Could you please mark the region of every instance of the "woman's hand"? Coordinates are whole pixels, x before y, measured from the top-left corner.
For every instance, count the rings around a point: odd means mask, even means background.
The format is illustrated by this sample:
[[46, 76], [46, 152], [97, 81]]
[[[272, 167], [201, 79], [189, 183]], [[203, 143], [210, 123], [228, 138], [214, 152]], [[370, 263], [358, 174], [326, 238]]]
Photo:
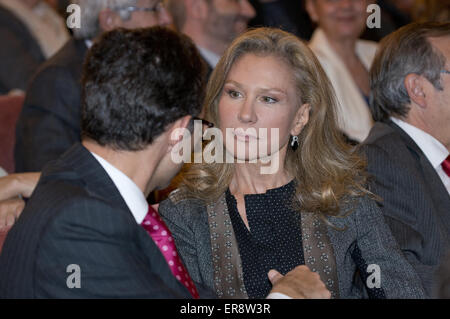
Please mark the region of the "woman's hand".
[[12, 226], [17, 218], [19, 217], [25, 206], [25, 201], [20, 197], [30, 197], [35, 188], [40, 177], [40, 173], [23, 173], [21, 174], [13, 174], [0, 178], [0, 231], [4, 231]]

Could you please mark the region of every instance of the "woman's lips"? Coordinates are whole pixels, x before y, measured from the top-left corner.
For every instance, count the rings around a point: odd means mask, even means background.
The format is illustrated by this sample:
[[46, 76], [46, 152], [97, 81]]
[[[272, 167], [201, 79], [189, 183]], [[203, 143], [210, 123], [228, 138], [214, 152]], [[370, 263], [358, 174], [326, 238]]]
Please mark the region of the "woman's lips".
[[247, 142], [251, 141], [249, 140], [252, 139], [256, 140], [258, 139], [257, 136], [248, 133], [242, 130], [238, 129], [237, 129], [233, 131], [234, 138], [240, 141]]

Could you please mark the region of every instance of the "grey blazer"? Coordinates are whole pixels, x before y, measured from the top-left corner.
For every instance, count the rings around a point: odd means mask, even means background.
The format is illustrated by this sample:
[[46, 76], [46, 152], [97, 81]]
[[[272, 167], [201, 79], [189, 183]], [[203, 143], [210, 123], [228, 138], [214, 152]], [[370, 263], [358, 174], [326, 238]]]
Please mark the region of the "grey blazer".
[[[332, 224], [339, 228], [346, 228], [346, 230], [338, 230], [326, 225], [326, 231], [333, 249], [337, 271], [340, 298], [365, 298], [369, 297], [392, 298], [426, 298], [419, 278], [415, 271], [403, 256], [395, 240], [386, 224], [380, 211], [375, 202], [366, 198], [361, 198], [355, 211], [346, 217], [340, 218], [333, 217], [328, 219]], [[172, 195], [160, 204], [159, 211], [171, 231], [180, 254], [193, 280], [206, 286], [216, 291], [212, 253], [210, 226], [208, 220], [207, 208], [200, 200], [178, 198]], [[368, 289], [365, 284], [369, 275], [367, 265], [375, 264], [379, 266], [381, 275], [380, 288]], [[234, 267], [241, 268], [240, 263]]]

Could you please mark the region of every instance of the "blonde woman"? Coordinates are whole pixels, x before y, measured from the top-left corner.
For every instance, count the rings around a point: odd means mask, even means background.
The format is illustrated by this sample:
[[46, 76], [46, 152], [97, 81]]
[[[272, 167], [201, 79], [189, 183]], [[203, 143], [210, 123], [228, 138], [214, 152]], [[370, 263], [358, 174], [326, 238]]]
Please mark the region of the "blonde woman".
[[[402, 255], [380, 212], [365, 186], [364, 163], [344, 142], [336, 123], [336, 103], [331, 85], [319, 63], [310, 49], [295, 36], [277, 29], [261, 28], [246, 33], [235, 40], [222, 57], [208, 84], [205, 105], [206, 120], [214, 123], [223, 134], [223, 156], [234, 159], [234, 163], [192, 164], [185, 173], [183, 182], [158, 209], [172, 232], [182, 258], [193, 280], [214, 289], [219, 298], [264, 298], [272, 288], [266, 273], [273, 268], [284, 274], [302, 263], [319, 274], [333, 298], [424, 298], [419, 278]], [[278, 157], [278, 170], [270, 174], [260, 174], [265, 161], [275, 161]], [[261, 156], [249, 147], [252, 140], [266, 146], [268, 151]], [[279, 134], [258, 134], [262, 129]], [[217, 138], [210, 143], [221, 143]]]

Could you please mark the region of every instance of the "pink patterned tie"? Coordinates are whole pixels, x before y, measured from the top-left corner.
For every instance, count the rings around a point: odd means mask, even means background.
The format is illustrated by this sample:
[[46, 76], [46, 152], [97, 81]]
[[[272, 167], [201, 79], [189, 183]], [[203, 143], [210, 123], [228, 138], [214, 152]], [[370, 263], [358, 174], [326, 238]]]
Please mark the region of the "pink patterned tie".
[[188, 290], [195, 300], [199, 298], [198, 293], [194, 284], [180, 259], [173, 240], [172, 235], [167, 227], [157, 212], [153, 208], [152, 206], [149, 206], [149, 210], [141, 225], [148, 233], [157, 245], [168, 263], [173, 274]]
[[441, 163], [443, 169], [446, 174], [450, 177], [450, 155], [446, 158], [447, 159], [443, 161], [442, 164]]

